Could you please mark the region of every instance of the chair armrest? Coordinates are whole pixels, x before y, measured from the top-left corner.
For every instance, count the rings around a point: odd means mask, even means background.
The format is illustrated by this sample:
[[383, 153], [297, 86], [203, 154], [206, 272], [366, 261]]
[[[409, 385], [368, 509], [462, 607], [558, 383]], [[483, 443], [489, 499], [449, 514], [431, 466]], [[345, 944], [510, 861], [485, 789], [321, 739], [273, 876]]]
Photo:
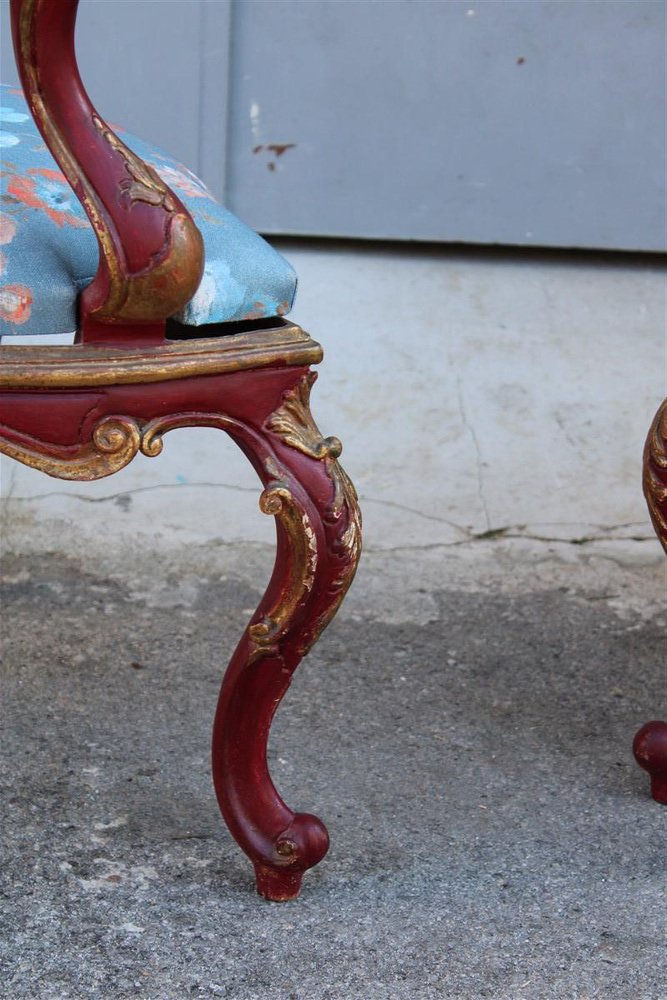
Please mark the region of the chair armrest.
[[78, 0], [11, 0], [12, 32], [16, 59], [26, 99], [42, 136], [87, 213], [98, 240], [100, 252], [97, 274], [81, 296], [81, 328], [85, 339], [103, 339], [114, 333], [123, 336], [120, 327], [132, 327], [137, 333], [162, 330], [165, 319], [181, 309], [194, 294], [202, 277], [204, 256], [202, 237], [185, 207], [154, 170], [128, 149], [93, 107], [82, 84], [75, 57], [74, 34]]

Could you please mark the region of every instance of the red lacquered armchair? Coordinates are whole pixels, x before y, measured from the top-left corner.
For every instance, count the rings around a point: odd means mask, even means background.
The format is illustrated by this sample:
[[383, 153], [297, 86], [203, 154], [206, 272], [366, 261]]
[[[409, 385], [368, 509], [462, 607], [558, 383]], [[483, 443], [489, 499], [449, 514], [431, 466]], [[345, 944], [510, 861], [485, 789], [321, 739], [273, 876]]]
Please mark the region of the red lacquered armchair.
[[[246, 454], [262, 482], [260, 509], [276, 518], [277, 556], [271, 581], [232, 658], [222, 684], [213, 730], [213, 778], [220, 807], [228, 828], [254, 864], [259, 892], [271, 900], [296, 897], [304, 871], [319, 862], [329, 848], [326, 827], [312, 814], [295, 814], [281, 799], [267, 770], [266, 747], [272, 718], [297, 665], [338, 610], [354, 575], [360, 551], [360, 517], [354, 488], [338, 462], [341, 444], [320, 434], [308, 408], [314, 375], [308, 366], [321, 361], [321, 348], [299, 327], [281, 318], [291, 305], [296, 279], [287, 262], [215, 201], [199, 179], [164, 154], [110, 128], [89, 101], [78, 74], [73, 41], [78, 0], [11, 0], [12, 32], [23, 92], [3, 87], [3, 210], [0, 225], [3, 256], [0, 295], [0, 451], [58, 479], [91, 480], [114, 474], [139, 454], [158, 456], [166, 433], [175, 428], [202, 426], [224, 429]], [[74, 346], [11, 346], [12, 334], [55, 334], [74, 329]]]

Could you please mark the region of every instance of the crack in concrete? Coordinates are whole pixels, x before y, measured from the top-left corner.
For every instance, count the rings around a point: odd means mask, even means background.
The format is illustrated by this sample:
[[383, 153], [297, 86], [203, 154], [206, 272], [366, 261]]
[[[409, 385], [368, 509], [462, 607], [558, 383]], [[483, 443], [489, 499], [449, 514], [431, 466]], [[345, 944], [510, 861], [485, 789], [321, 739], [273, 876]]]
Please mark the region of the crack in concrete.
[[581, 454], [580, 444], [575, 440], [569, 432], [561, 415], [555, 411], [554, 416], [556, 423], [568, 444], [579, 454]]
[[401, 546], [383, 547], [367, 545], [363, 548], [365, 553], [381, 554], [395, 552], [426, 551], [456, 548], [484, 541], [503, 539], [513, 539], [540, 542], [546, 544], [554, 544], [574, 546], [584, 546], [597, 543], [615, 541], [649, 542], [654, 543], [656, 539], [654, 535], [610, 538], [608, 535], [600, 536], [585, 536], [572, 539], [511, 532], [502, 530], [473, 534], [467, 539], [449, 542], [436, 542], [423, 545], [413, 544]]
[[461, 378], [457, 376], [457, 394], [459, 411], [463, 425], [468, 431], [472, 439], [476, 454], [476, 461], [478, 488], [478, 496], [484, 512], [487, 527], [487, 531], [491, 530], [491, 522], [487, 504], [484, 492], [484, 488], [482, 468], [482, 457], [479, 443], [476, 432], [473, 426], [468, 420], [463, 399], [462, 384]]
[[[261, 484], [250, 487], [241, 486], [237, 484], [205, 482], [193, 482], [189, 483], [164, 483], [135, 488], [98, 497], [93, 497], [74, 492], [56, 490], [24, 497], [13, 497], [9, 491], [1, 500], [6, 501], [25, 503], [55, 498], [75, 499], [86, 503], [95, 504], [121, 500], [132, 496], [156, 491], [187, 488], [192, 489], [227, 489], [233, 491], [258, 495], [261, 491]], [[467, 537], [472, 537], [471, 530], [448, 519], [438, 515], [425, 512], [416, 508], [393, 501], [359, 494], [361, 504], [371, 503], [407, 512], [423, 519], [447, 525]]]
[[29, 502], [55, 498], [75, 499], [86, 503], [97, 504], [116, 500], [140, 494], [168, 489], [197, 488], [223, 488], [237, 492], [250, 493], [258, 495], [261, 491], [261, 485], [250, 487], [246, 487], [235, 484], [199, 482], [197, 483], [161, 483], [105, 495], [100, 497], [94, 497], [83, 494], [58, 490], [42, 493], [27, 497], [3, 497], [2, 500], [11, 500], [15, 502]]
[[430, 514], [407, 505], [394, 501], [359, 494], [359, 500], [362, 507], [366, 504], [373, 503], [382, 506], [407, 512], [415, 515], [425, 520], [433, 521], [444, 524], [454, 529], [467, 537], [472, 537], [472, 531], [444, 517], [434, 514]]
[[[644, 542], [654, 540], [653, 534], [624, 536], [620, 538], [610, 538], [611, 533], [625, 529], [644, 528], [644, 522], [624, 522], [612, 525], [596, 525], [596, 534], [584, 535], [571, 538], [537, 534], [527, 530], [528, 526], [524, 524], [507, 525], [476, 532], [439, 515], [431, 514], [398, 502], [362, 495], [360, 499], [361, 504], [372, 503], [385, 507], [401, 510], [426, 520], [444, 524], [464, 535], [462, 539], [450, 542], [437, 542], [420, 545], [399, 546], [386, 548], [366, 548], [366, 551], [384, 552], [410, 550], [425, 550], [460, 546], [471, 542], [488, 541], [500, 539], [519, 539], [573, 545], [584, 545], [607, 540]], [[3, 499], [3, 507], [9, 500], [13, 503], [27, 503], [53, 498], [67, 498], [93, 504], [122, 500], [135, 495], [158, 491], [187, 488], [206, 489], [224, 489], [256, 495], [260, 492], [260, 485], [249, 487], [226, 483], [201, 482], [180, 484], [161, 483], [105, 495], [101, 497], [93, 497], [65, 491], [52, 491], [30, 497], [12, 497], [13, 480], [10, 489]], [[545, 527], [552, 526], [567, 527], [575, 522], [542, 522]], [[214, 544], [238, 544], [218, 539], [211, 539]]]

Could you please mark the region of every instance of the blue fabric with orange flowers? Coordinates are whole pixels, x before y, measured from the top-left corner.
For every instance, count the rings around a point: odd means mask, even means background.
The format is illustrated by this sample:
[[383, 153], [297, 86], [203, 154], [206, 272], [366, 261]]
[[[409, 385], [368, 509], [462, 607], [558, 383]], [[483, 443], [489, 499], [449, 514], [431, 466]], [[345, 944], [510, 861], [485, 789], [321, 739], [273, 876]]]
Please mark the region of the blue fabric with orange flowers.
[[[74, 331], [76, 323], [76, 297], [94, 277], [98, 262], [98, 244], [84, 210], [43, 142], [20, 91], [4, 84], [0, 88], [0, 160], [2, 168], [0, 191], [0, 336], [60, 334]], [[122, 131], [122, 141], [153, 166], [184, 203], [201, 232], [205, 243], [205, 272], [194, 298], [176, 318], [183, 323], [194, 326], [284, 315], [291, 307], [296, 289], [296, 276], [290, 265], [260, 237], [217, 202], [202, 181], [182, 165], [159, 150]]]

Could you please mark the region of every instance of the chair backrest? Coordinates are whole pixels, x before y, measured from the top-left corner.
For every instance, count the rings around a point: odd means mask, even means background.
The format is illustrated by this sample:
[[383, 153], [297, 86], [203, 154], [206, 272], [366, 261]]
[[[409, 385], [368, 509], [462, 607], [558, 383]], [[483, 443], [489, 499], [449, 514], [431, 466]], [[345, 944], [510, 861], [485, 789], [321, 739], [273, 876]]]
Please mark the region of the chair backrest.
[[12, 30], [16, 60], [27, 102], [42, 136], [87, 213], [100, 246], [99, 265], [94, 279], [81, 295], [78, 337], [85, 342], [152, 343], [163, 339], [166, 318], [179, 311], [194, 295], [202, 276], [204, 257], [202, 237], [184, 205], [153, 169], [128, 148], [95, 110], [82, 84], [75, 57], [74, 30], [79, 0], [11, 0]]

